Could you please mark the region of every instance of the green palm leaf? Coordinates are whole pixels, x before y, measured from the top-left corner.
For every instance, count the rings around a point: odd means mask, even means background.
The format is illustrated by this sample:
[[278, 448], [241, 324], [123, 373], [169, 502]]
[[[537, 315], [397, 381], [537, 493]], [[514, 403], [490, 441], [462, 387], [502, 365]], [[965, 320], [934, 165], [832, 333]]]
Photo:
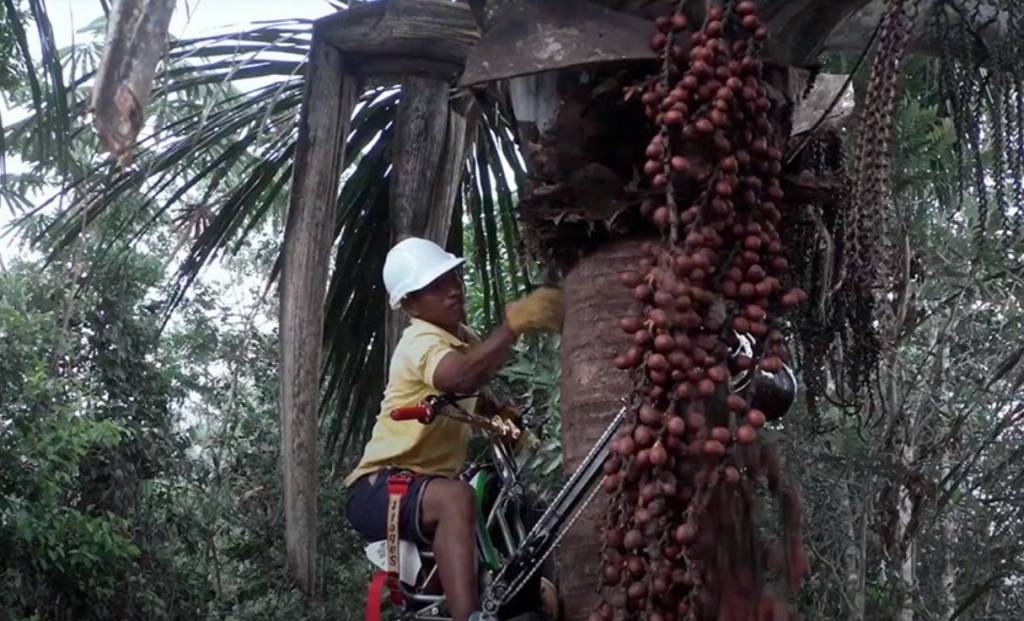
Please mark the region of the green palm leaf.
[[[16, 76], [26, 81], [29, 89], [32, 113], [45, 122], [39, 124], [41, 131], [36, 135], [32, 150], [33, 159], [54, 159], [66, 165], [67, 151], [67, 138], [70, 132], [70, 118], [66, 104], [68, 92], [65, 86], [61, 61], [53, 35], [52, 27], [42, 0], [29, 0], [27, 11], [23, 12], [14, 0], [1, 0], [3, 12], [3, 27], [13, 39], [16, 58], [4, 61], [21, 67]], [[38, 64], [43, 74], [42, 80], [36, 70], [37, 63], [32, 53], [28, 37], [29, 22], [34, 26], [40, 48], [40, 58]], [[8, 143], [4, 140], [0, 153], [0, 165], [3, 165]], [[0, 133], [4, 129], [0, 123]]]
[[[47, 158], [33, 159], [37, 171], [58, 175], [62, 190], [23, 216], [21, 225], [39, 232], [31, 238], [55, 260], [73, 246], [85, 227], [108, 217], [98, 261], [108, 260], [126, 238], [139, 244], [155, 233], [200, 220], [205, 223], [190, 240], [170, 284], [163, 309], [168, 317], [188, 298], [188, 292], [206, 266], [237, 251], [284, 212], [296, 145], [306, 59], [311, 37], [311, 21], [285, 19], [213, 36], [172, 41], [164, 69], [158, 74], [150, 106], [152, 130], [141, 135], [134, 149], [134, 164], [120, 170], [99, 149], [90, 127], [79, 121], [67, 133], [78, 159], [66, 167]], [[362, 94], [351, 123], [343, 180], [337, 204], [336, 252], [326, 295], [321, 417], [327, 448], [342, 462], [349, 446], [369, 433], [383, 387], [385, 362], [385, 294], [379, 277], [390, 236], [388, 217], [388, 186], [394, 121], [401, 94], [397, 87], [374, 87]], [[499, 318], [505, 299], [529, 285], [529, 277], [515, 222], [513, 184], [507, 177], [506, 167], [518, 181], [523, 176], [509, 114], [503, 102], [477, 98], [483, 120], [478, 129], [475, 146], [468, 149], [461, 204], [468, 205], [480, 253], [473, 258], [477, 275], [484, 279], [490, 323]], [[45, 126], [54, 105], [41, 101], [41, 111], [7, 129], [6, 137], [25, 154], [27, 142]], [[75, 96], [67, 98], [71, 118], [86, 117], [92, 73], [85, 72], [69, 82]], [[279, 257], [268, 273], [268, 285], [276, 282], [282, 264]]]

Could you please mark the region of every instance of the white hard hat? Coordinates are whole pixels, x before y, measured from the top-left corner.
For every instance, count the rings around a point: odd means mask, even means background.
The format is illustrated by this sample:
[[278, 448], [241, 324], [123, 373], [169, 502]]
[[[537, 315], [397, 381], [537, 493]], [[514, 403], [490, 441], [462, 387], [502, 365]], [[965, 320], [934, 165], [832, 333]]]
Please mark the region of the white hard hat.
[[383, 270], [383, 277], [386, 289], [389, 294], [391, 309], [399, 309], [403, 297], [425, 287], [438, 278], [463, 264], [464, 260], [446, 251], [437, 244], [429, 240], [411, 237], [404, 240], [394, 246], [388, 253]]

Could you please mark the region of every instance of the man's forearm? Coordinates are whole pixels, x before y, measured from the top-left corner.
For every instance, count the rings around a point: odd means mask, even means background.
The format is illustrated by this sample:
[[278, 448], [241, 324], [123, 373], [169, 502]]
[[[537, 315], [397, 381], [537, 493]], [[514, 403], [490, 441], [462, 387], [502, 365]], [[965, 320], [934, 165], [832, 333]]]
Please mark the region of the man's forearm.
[[503, 322], [487, 339], [472, 347], [468, 351], [453, 358], [453, 364], [449, 365], [447, 360], [443, 361], [435, 380], [439, 389], [451, 392], [466, 393], [476, 392], [494, 376], [507, 358], [518, 336]]
[[467, 383], [472, 384], [466, 392], [475, 392], [495, 375], [507, 359], [512, 347], [517, 339], [517, 335], [510, 330], [507, 324], [503, 322], [488, 338], [468, 351], [465, 355], [465, 360], [463, 370]]

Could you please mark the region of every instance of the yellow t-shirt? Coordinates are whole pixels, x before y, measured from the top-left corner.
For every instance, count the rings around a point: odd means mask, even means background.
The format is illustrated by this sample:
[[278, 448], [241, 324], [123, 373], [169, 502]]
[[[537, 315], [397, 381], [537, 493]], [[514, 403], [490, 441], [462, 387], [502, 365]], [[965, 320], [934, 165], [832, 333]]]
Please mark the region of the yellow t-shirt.
[[[480, 339], [464, 326], [466, 341], [461, 340], [445, 330], [428, 322], [412, 318], [410, 324], [404, 331], [392, 357], [387, 385], [379, 414], [360, 463], [343, 483], [348, 487], [360, 477], [386, 467], [404, 469], [414, 472], [453, 477], [465, 462], [472, 431], [469, 425], [440, 416], [427, 426], [416, 421], [393, 421], [389, 415], [395, 408], [412, 406], [420, 403], [429, 396], [441, 393], [433, 384], [434, 372], [442, 358], [453, 350], [462, 350]], [[476, 399], [472, 398], [459, 402], [468, 412], [475, 412]]]

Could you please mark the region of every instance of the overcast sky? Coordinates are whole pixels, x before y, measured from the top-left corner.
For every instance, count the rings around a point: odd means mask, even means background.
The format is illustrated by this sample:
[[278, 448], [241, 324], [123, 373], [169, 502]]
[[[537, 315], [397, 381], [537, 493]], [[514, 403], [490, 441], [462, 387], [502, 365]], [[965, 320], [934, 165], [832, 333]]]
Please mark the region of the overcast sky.
[[[171, 24], [171, 34], [178, 37], [203, 34], [224, 26], [231, 26], [263, 20], [289, 18], [315, 18], [334, 11], [326, 0], [178, 0]], [[87, 25], [103, 13], [99, 0], [50, 0], [47, 4], [54, 28], [54, 33], [60, 45], [70, 44], [73, 30]]]

